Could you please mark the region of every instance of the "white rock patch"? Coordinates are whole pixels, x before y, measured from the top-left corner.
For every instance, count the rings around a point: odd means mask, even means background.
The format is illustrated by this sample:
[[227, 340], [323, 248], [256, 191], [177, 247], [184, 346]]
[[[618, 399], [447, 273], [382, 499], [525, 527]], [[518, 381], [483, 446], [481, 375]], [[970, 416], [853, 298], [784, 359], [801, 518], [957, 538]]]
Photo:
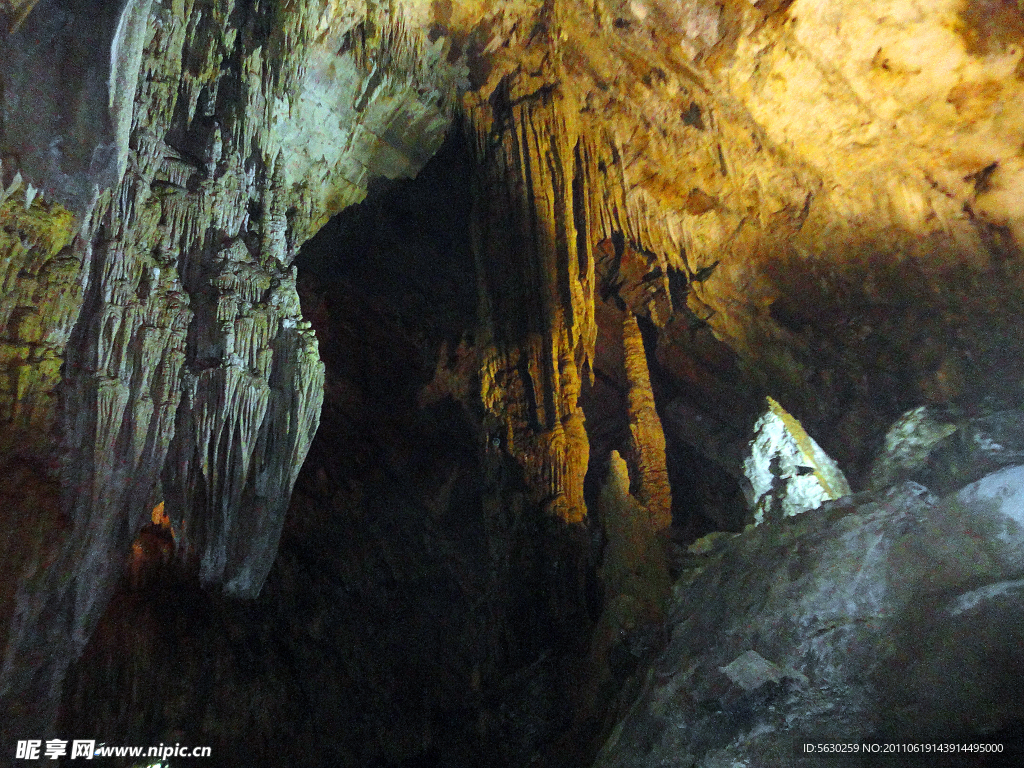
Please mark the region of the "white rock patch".
[[803, 429], [800, 423], [771, 398], [767, 398], [769, 407], [755, 425], [755, 436], [750, 445], [750, 452], [743, 465], [744, 474], [750, 486], [747, 490], [748, 502], [754, 511], [755, 524], [764, 523], [768, 512], [768, 519], [792, 516], [818, 507], [825, 501], [839, 498], [850, 493], [849, 485], [838, 466]]

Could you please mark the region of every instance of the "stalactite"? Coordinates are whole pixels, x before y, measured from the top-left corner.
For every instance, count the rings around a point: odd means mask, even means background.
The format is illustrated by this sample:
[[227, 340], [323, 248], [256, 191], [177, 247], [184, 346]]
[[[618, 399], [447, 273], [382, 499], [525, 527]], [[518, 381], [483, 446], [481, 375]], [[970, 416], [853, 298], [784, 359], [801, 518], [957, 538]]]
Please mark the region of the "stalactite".
[[[183, 545], [191, 548], [206, 580], [242, 597], [256, 595], [273, 560], [292, 486], [318, 423], [324, 375], [313, 332], [302, 319], [290, 264], [296, 249], [331, 213], [363, 197], [371, 177], [412, 175], [440, 143], [450, 118], [461, 69], [447, 61], [446, 43], [434, 44], [397, 9], [288, 4], [156, 0], [135, 6], [142, 18], [138, 72], [119, 71], [111, 84], [132, 91], [109, 94], [128, 113], [115, 115], [124, 161], [123, 178], [97, 202], [81, 229], [75, 252], [51, 260], [47, 286], [22, 283], [33, 302], [53, 290], [55, 315], [43, 323], [56, 345], [73, 332], [62, 395], [68, 455], [61, 464], [71, 531], [57, 563], [25, 587], [0, 686], [52, 713], [53, 695], [67, 662], [81, 647], [113, 587], [132, 535], [160, 500], [176, 528], [187, 522]], [[368, 45], [380, 80], [367, 90], [373, 72], [333, 37], [360, 20], [378, 34]], [[58, 252], [74, 234], [76, 220], [32, 194], [28, 214], [46, 209]], [[53, 661], [35, 678], [11, 678], [13, 666], [37, 645], [53, 648]], [[0, 408], [20, 397], [18, 408], [26, 411], [35, 398], [19, 366], [15, 390], [8, 399], [0, 378]], [[62, 361], [53, 352], [38, 364], [52, 390]], [[16, 315], [25, 297], [6, 288], [0, 303], [0, 328], [8, 326], [7, 296], [17, 297]], [[13, 185], [3, 186], [3, 209], [26, 202]], [[372, 89], [362, 114], [353, 114], [354, 94]], [[351, 140], [358, 135], [384, 137], [363, 145]], [[2, 181], [13, 182], [5, 155]], [[63, 221], [68, 231], [58, 246], [57, 230]], [[408, 129], [391, 127], [406, 115]], [[16, 264], [14, 275], [33, 270]], [[0, 260], [0, 280], [9, 265]]]
[[285, 214], [285, 161], [283, 150], [279, 150], [278, 154], [271, 164], [271, 181], [267, 188], [263, 198], [264, 218], [262, 251], [282, 265], [289, 262], [286, 238], [287, 221]]
[[[474, 123], [491, 126], [492, 135], [478, 134], [478, 150], [485, 177], [478, 184], [490, 190], [476, 211], [475, 237], [480, 280], [480, 314], [489, 335], [481, 362], [482, 397], [486, 405], [510, 430], [509, 448], [525, 470], [530, 487], [553, 515], [569, 523], [581, 522], [587, 514], [582, 492], [589, 451], [578, 398], [584, 373], [589, 374], [596, 334], [593, 305], [593, 259], [588, 231], [590, 217], [580, 196], [583, 170], [579, 144], [568, 116], [573, 113], [555, 90], [545, 88], [518, 98], [507, 113], [495, 114], [487, 104], [478, 105]], [[517, 233], [510, 242], [508, 232]]]

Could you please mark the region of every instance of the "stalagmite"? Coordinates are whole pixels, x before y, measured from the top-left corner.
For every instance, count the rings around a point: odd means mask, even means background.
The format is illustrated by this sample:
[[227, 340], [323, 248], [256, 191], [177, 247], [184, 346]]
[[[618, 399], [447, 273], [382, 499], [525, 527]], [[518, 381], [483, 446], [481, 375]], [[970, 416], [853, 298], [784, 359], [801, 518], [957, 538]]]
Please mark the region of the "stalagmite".
[[623, 323], [623, 338], [626, 376], [629, 382], [628, 403], [630, 435], [630, 456], [637, 469], [636, 490], [635, 495], [647, 508], [654, 526], [659, 530], [667, 529], [672, 523], [672, 500], [666, 461], [666, 443], [661, 421], [656, 410], [642, 335], [635, 316], [627, 311]]

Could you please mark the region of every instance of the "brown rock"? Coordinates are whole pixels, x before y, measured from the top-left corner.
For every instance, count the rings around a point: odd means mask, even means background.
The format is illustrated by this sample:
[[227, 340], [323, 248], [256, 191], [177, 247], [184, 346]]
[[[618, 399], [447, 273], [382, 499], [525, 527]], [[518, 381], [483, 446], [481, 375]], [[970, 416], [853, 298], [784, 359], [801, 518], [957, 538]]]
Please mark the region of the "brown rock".
[[638, 472], [634, 496], [648, 509], [655, 530], [665, 530], [672, 524], [672, 499], [666, 463], [665, 435], [655, 405], [642, 336], [635, 317], [627, 313], [623, 322], [623, 340], [625, 352], [625, 370], [629, 382], [628, 407], [631, 439], [629, 454]]

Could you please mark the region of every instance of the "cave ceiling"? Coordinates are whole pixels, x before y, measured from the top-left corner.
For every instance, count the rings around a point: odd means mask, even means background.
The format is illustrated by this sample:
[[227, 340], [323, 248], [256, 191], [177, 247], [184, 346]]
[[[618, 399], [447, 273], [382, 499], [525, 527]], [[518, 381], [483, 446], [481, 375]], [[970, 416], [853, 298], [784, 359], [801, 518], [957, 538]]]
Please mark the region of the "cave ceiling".
[[[325, 320], [335, 313], [380, 313], [380, 346], [406, 344], [431, 372], [408, 402], [458, 401], [464, 409], [474, 470], [500, 489], [472, 503], [500, 507], [510, 472], [522, 490], [516, 501], [571, 529], [585, 527], [603, 478], [613, 449], [625, 454], [633, 493], [661, 530], [689, 497], [678, 481], [702, 461], [727, 479], [766, 394], [790, 409], [859, 487], [886, 427], [912, 406], [1020, 402], [1024, 219], [1024, 11], [1016, 0], [807, 0], [577, 1], [10, 0], [0, 3], [0, 507], [5, 517], [0, 643], [5, 649], [0, 684], [12, 722], [53, 724], [61, 681], [95, 629], [147, 523], [167, 531], [184, 566], [203, 584], [238, 598], [259, 596], [277, 554], [293, 489], [324, 413], [325, 425], [350, 394], [329, 368], [343, 358], [324, 345], [347, 337]], [[382, 305], [404, 300], [397, 289], [374, 298], [373, 281], [331, 300], [330, 281], [309, 287], [317, 311], [301, 303], [295, 257], [332, 216], [416, 175], [455, 134], [468, 151], [464, 221], [467, 261], [450, 273], [470, 282], [457, 321], [423, 310], [434, 341], [411, 342]], [[412, 286], [434, 284], [376, 256], [380, 282], [400, 273]], [[558, 575], [578, 602], [586, 581], [579, 570]], [[709, 514], [704, 527], [737, 527], [738, 521]]]

